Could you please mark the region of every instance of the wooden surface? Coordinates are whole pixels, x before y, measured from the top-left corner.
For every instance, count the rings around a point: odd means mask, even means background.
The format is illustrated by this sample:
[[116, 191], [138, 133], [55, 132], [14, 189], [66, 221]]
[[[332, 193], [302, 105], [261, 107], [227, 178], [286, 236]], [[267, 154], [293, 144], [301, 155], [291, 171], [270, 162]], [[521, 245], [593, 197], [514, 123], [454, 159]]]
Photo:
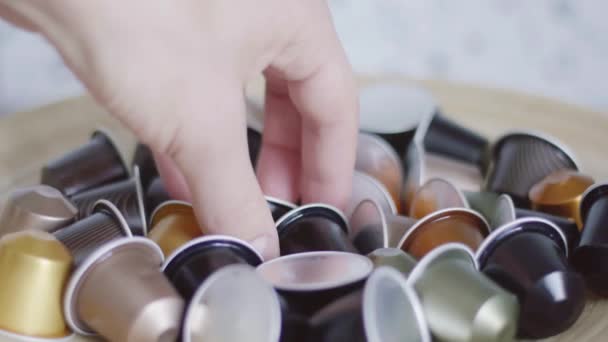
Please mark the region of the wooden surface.
[[[608, 164], [605, 160], [605, 141], [608, 131], [608, 113], [598, 113], [539, 97], [532, 97], [505, 91], [484, 89], [472, 86], [448, 84], [444, 82], [425, 81], [419, 82], [433, 92], [448, 115], [465, 125], [487, 135], [491, 138], [511, 129], [528, 129], [541, 130], [558, 138], [574, 151], [583, 170], [600, 181], [608, 176]], [[134, 139], [119, 123], [112, 119], [89, 98], [78, 98], [33, 111], [14, 115], [0, 119], [0, 201], [8, 191], [18, 186], [38, 182], [41, 165], [46, 161], [86, 141], [94, 128], [101, 126], [111, 129], [120, 141], [125, 154], [130, 156], [134, 145]], [[554, 341], [604, 341], [608, 335], [608, 301], [590, 300], [582, 317], [569, 331], [549, 340]], [[382, 81], [407, 82], [397, 78], [365, 78], [364, 83]], [[0, 337], [0, 342], [17, 340]], [[86, 340], [74, 337], [73, 342]]]

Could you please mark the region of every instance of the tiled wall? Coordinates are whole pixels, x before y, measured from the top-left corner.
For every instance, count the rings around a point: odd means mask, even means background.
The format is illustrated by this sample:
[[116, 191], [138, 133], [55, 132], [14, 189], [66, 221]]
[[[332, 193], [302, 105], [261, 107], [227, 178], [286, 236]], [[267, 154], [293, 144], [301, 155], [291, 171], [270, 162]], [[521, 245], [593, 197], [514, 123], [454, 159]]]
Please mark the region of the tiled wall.
[[[463, 1], [443, 0], [329, 0], [338, 31], [356, 70], [367, 73], [386, 72], [403, 74], [419, 78], [439, 78], [513, 89], [554, 97], [608, 112], [608, 32], [608, 0], [467, 0]], [[56, 53], [38, 37], [12, 29], [6, 24], [0, 22], [0, 114], [31, 107], [79, 93], [81, 88], [64, 67]]]

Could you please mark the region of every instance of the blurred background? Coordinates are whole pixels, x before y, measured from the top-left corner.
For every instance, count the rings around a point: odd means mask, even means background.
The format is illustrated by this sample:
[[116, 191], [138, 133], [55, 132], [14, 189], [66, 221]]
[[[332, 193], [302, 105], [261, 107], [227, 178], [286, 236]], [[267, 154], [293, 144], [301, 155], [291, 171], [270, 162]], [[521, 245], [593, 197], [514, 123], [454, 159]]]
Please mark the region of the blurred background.
[[[608, 37], [608, 0], [473, 0], [461, 1], [439, 0], [329, 0], [337, 29], [356, 72], [401, 74], [409, 77], [441, 79], [498, 88], [505, 88], [555, 98], [601, 111], [608, 112]], [[16, 30], [6, 23], [0, 21], [0, 115], [28, 109], [82, 93], [82, 87], [65, 67], [60, 58], [39, 36]]]

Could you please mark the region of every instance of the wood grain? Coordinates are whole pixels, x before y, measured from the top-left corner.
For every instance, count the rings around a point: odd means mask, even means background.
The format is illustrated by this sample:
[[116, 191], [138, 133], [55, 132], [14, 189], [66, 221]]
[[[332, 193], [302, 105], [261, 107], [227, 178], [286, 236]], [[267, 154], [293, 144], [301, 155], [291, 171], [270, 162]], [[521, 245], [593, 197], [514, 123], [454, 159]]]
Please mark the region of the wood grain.
[[[495, 90], [466, 85], [434, 81], [420, 81], [419, 83], [430, 90], [437, 98], [448, 115], [459, 122], [492, 138], [508, 130], [525, 128], [543, 131], [558, 138], [574, 151], [583, 170], [600, 181], [608, 176], [608, 163], [603, 159], [606, 134], [608, 130], [608, 115], [540, 97], [533, 97], [502, 90]], [[44, 162], [82, 143], [96, 127], [102, 126], [114, 131], [126, 155], [130, 155], [134, 145], [134, 139], [126, 129], [108, 115], [88, 97], [74, 99], [32, 111], [9, 116], [0, 120], [0, 199], [13, 188], [38, 181], [40, 169]], [[591, 299], [584, 313], [575, 326], [567, 332], [547, 341], [601, 341], [608, 335], [608, 301]], [[398, 77], [362, 77], [361, 81], [364, 85], [373, 82], [409, 82]], [[0, 336], [0, 342], [19, 341]], [[83, 338], [73, 338], [72, 342], [89, 341]]]

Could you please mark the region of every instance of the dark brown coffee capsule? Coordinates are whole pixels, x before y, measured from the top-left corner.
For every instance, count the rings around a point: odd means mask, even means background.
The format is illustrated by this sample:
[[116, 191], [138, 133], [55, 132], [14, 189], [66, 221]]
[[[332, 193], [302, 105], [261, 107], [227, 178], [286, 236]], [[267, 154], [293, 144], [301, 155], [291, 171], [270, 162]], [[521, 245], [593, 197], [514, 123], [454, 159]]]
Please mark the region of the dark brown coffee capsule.
[[471, 209], [476, 211], [486, 218], [490, 226], [490, 229], [493, 230], [516, 219], [516, 208], [510, 196], [505, 194], [498, 194], [490, 192], [466, 192], [465, 196], [469, 204]]
[[384, 185], [374, 178], [368, 175], [358, 171], [355, 171], [353, 175], [353, 183], [351, 197], [348, 203], [345, 213], [346, 217], [350, 217], [353, 213], [355, 208], [364, 200], [371, 199], [380, 204], [384, 212], [395, 214], [398, 212], [397, 207], [390, 194]]
[[78, 209], [78, 219], [82, 220], [90, 215], [93, 211], [94, 206], [97, 201], [103, 199], [110, 201], [119, 209], [126, 221], [133, 235], [140, 236], [147, 236], [147, 215], [144, 205], [143, 192], [140, 178], [139, 167], [135, 166], [133, 170], [133, 176], [129, 179], [109, 184], [85, 191], [71, 197], [71, 201], [75, 204]]
[[54, 236], [66, 246], [70, 251], [74, 259], [75, 266], [79, 265], [91, 254], [97, 249], [109, 241], [124, 237], [130, 237], [132, 234], [124, 218], [118, 209], [110, 202], [106, 200], [100, 200], [94, 204], [93, 213], [87, 217], [55, 232]]
[[136, 165], [139, 168], [141, 176], [140, 176], [143, 189], [147, 189], [153, 180], [160, 176], [157, 167], [153, 154], [150, 148], [146, 145], [141, 143], [137, 143], [133, 156], [131, 166], [133, 169]]
[[33, 187], [21, 188], [16, 190], [9, 194], [8, 198], [4, 203], [4, 207], [0, 217], [0, 236], [14, 232], [26, 230], [34, 230], [52, 232], [73, 222], [76, 216], [77, 210], [72, 203], [68, 200], [57, 190], [51, 187], [44, 185], [38, 185]]
[[272, 215], [274, 221], [276, 222], [284, 215], [290, 211], [298, 207], [294, 204], [284, 200], [269, 196], [265, 196], [267, 203]]
[[368, 254], [367, 256], [374, 264], [374, 268], [386, 267], [390, 267], [395, 269], [407, 277], [416, 266], [417, 262], [414, 258], [401, 250], [397, 248], [379, 248]]
[[538, 218], [523, 218], [508, 224], [494, 231], [478, 249], [476, 256], [481, 271], [501, 286], [517, 296], [520, 304], [519, 335], [526, 338], [545, 338], [561, 333], [573, 325], [580, 315], [585, 305], [585, 289], [583, 279], [569, 266], [567, 258], [567, 242], [561, 231], [551, 222]]
[[360, 133], [358, 137], [355, 169], [372, 177], [381, 182], [390, 194], [399, 212], [399, 206], [401, 202], [402, 187], [404, 182], [404, 173], [402, 163], [393, 148], [383, 140], [377, 136], [369, 134]]
[[565, 169], [578, 170], [577, 164], [573, 156], [563, 145], [553, 138], [536, 133], [526, 132], [516, 132], [504, 135], [495, 142], [492, 148], [492, 163], [486, 178], [485, 190], [499, 193], [506, 193], [512, 196], [515, 203], [518, 207], [529, 207], [528, 194], [532, 187], [554, 171]]
[[163, 259], [162, 252], [153, 242], [141, 237], [129, 237], [109, 242], [90, 255], [74, 273], [66, 289], [64, 300], [64, 310], [67, 322], [74, 331], [84, 335], [98, 334], [111, 341], [138, 341], [142, 342], [155, 341], [160, 342], [177, 340], [184, 306], [184, 302], [159, 269]]
[[247, 138], [249, 155], [251, 163], [254, 168], [256, 167], [259, 154], [262, 144], [262, 137], [261, 133], [254, 129], [248, 126], [247, 131]]
[[158, 177], [151, 181], [150, 185], [147, 187], [145, 195], [145, 206], [148, 210], [153, 212], [157, 207], [163, 203], [172, 199], [166, 189], [164, 183], [160, 177]]
[[463, 244], [475, 251], [489, 233], [489, 226], [486, 220], [480, 215], [472, 210], [461, 208], [453, 208], [435, 212], [417, 221], [415, 225], [406, 232], [399, 244], [399, 248], [418, 259], [419, 259], [436, 248], [444, 244], [454, 242]]
[[534, 217], [541, 218], [552, 222], [555, 226], [559, 228], [565, 237], [567, 241], [569, 249], [568, 250], [569, 254], [578, 246], [580, 239], [581, 235], [575, 222], [572, 220], [566, 218], [545, 213], [526, 209], [517, 208], [515, 211], [517, 218]]
[[506, 291], [479, 272], [472, 251], [467, 247], [458, 243], [451, 243], [440, 246], [421, 259], [408, 278], [408, 283], [412, 284], [419, 296], [431, 331], [437, 341], [514, 341], [516, 332], [519, 308], [516, 297]]
[[197, 290], [186, 310], [182, 338], [182, 342], [213, 341], [277, 342], [281, 334], [281, 308], [278, 296], [271, 285], [262, 278], [250, 265], [229, 265], [215, 272], [206, 279]]
[[583, 223], [583, 227], [579, 244], [574, 250], [572, 257], [573, 264], [576, 268], [585, 278], [588, 287], [598, 294], [604, 297], [608, 297], [608, 230], [606, 226], [608, 222], [608, 183], [602, 183], [593, 186], [586, 191], [581, 201], [580, 212]]
[[199, 286], [214, 272], [225, 266], [233, 264], [247, 264], [252, 266], [256, 266], [262, 263], [263, 259], [259, 253], [250, 245], [246, 242], [233, 237], [218, 235], [210, 235], [197, 238], [187, 243], [176, 250], [166, 259], [162, 267], [164, 273], [185, 300], [188, 303]]
[[450, 182], [440, 178], [434, 178], [429, 180], [419, 188], [412, 199], [409, 209], [409, 217], [418, 219], [437, 211], [450, 208], [468, 208], [469, 205], [463, 193]]
[[372, 342], [405, 341], [430, 342], [431, 338], [425, 318], [423, 309], [414, 289], [408, 284], [403, 276], [392, 269], [383, 267], [374, 271], [367, 280], [364, 289], [356, 291], [334, 301], [313, 315], [310, 321], [309, 341], [332, 342], [349, 342], [353, 341]]
[[335, 251], [356, 252], [356, 248], [352, 244], [348, 238], [349, 226], [344, 216], [337, 208], [322, 204], [309, 204], [297, 208], [282, 216], [280, 220], [276, 222], [277, 231], [279, 236], [281, 255], [287, 255], [301, 252], [318, 251]]
[[351, 253], [331, 251], [323, 251], [319, 252], [307, 252], [283, 256], [266, 262], [260, 265], [257, 270], [261, 276], [273, 285], [286, 302], [291, 312], [308, 316], [332, 301], [355, 290], [362, 288], [364, 282], [373, 269], [373, 264], [367, 257]]
[[114, 141], [108, 133], [102, 130], [98, 130], [93, 133], [91, 138], [88, 142], [57, 159], [50, 162], [42, 168], [41, 183], [47, 185], [51, 186], [63, 192], [66, 196], [70, 197], [80, 192], [106, 184], [126, 179], [128, 178], [129, 172], [126, 164], [120, 152], [115, 145]]

